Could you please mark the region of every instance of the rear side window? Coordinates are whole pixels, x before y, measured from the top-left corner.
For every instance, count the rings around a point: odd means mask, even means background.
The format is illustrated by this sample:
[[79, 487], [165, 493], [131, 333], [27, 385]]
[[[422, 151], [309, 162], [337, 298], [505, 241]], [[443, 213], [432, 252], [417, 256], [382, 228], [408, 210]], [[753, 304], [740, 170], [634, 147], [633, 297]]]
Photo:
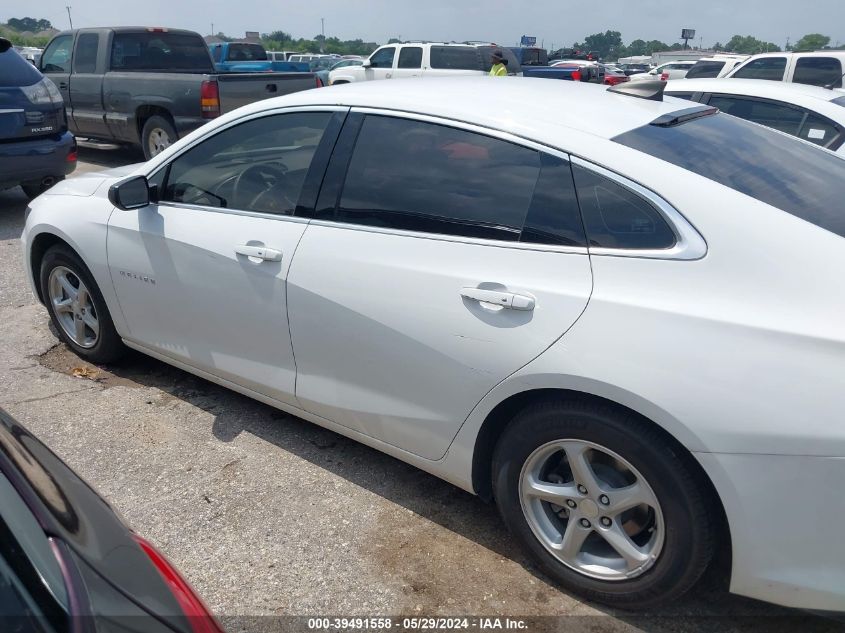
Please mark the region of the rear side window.
[[658, 250], [672, 248], [676, 242], [675, 234], [662, 215], [651, 203], [636, 193], [616, 182], [591, 170], [576, 165], [572, 168], [589, 246], [594, 247], [639, 250]]
[[375, 52], [370, 58], [370, 66], [373, 68], [392, 68], [396, 47], [389, 47], [387, 48], [383, 48]]
[[731, 76], [735, 78], [757, 79], [783, 81], [787, 62], [786, 57], [767, 57], [750, 61]]
[[509, 73], [519, 73], [521, 68], [519, 61], [514, 53], [511, 49], [492, 46], [479, 46], [478, 50], [482, 58], [482, 70], [488, 72], [492, 66], [492, 54], [496, 51], [501, 51], [505, 65]]
[[143, 33], [115, 33], [112, 44], [111, 59], [111, 70], [128, 71], [197, 72], [212, 72], [210, 53], [201, 37], [195, 35], [159, 32], [145, 32]]
[[842, 202], [845, 198], [845, 181], [842, 177], [845, 161], [839, 157], [765, 128], [731, 116], [717, 114], [692, 120], [672, 127], [644, 126], [615, 137], [614, 141], [671, 163], [775, 207], [845, 238], [845, 215], [842, 211]]
[[435, 69], [470, 70], [474, 70], [478, 71], [482, 70], [481, 60], [478, 51], [473, 47], [449, 46], [432, 46], [430, 50], [430, 66]]
[[722, 112], [760, 124], [793, 135], [797, 135], [804, 119], [805, 111], [799, 108], [786, 104], [772, 101], [724, 95], [713, 95], [709, 101], [709, 105], [719, 108]]
[[793, 76], [793, 82], [818, 86], [826, 86], [830, 85], [835, 88], [841, 88], [843, 85], [842, 81], [843, 71], [841, 62], [837, 58], [817, 57], [802, 57], [797, 60], [795, 70]]
[[716, 78], [724, 67], [725, 62], [719, 61], [699, 61], [690, 69], [686, 77], [690, 79], [695, 78]]
[[422, 47], [403, 47], [400, 52], [397, 68], [412, 69], [420, 69], [422, 64]]
[[802, 126], [798, 136], [803, 139], [818, 145], [825, 147], [839, 146], [841, 143], [841, 138], [842, 130], [833, 122], [825, 118], [813, 113], [808, 113], [807, 117]]
[[73, 40], [72, 35], [64, 35], [56, 38], [50, 43], [42, 56], [41, 63], [42, 72], [47, 73], [70, 73], [71, 55]]
[[539, 152], [498, 139], [437, 124], [380, 116], [366, 116], [352, 154], [335, 219], [342, 222], [420, 232], [512, 241], [519, 241], [541, 168]]
[[74, 70], [78, 73], [95, 73], [99, 39], [99, 34], [95, 33], [85, 33], [78, 37], [74, 59]]

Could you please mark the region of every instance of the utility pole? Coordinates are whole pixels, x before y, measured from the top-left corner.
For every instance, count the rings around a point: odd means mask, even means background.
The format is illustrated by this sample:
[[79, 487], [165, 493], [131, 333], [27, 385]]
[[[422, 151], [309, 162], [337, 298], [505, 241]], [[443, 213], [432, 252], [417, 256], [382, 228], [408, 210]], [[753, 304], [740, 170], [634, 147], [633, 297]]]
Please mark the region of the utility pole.
[[789, 50], [790, 42], [790, 37], [788, 36], [786, 41], [786, 45], [784, 50], [787, 51]]
[[71, 6], [66, 6], [66, 8], [68, 15], [70, 26], [71, 29], [73, 29], [73, 26], [71, 14]]
[[324, 22], [324, 18], [321, 18], [321, 35], [320, 52], [323, 53], [324, 51], [325, 35]]

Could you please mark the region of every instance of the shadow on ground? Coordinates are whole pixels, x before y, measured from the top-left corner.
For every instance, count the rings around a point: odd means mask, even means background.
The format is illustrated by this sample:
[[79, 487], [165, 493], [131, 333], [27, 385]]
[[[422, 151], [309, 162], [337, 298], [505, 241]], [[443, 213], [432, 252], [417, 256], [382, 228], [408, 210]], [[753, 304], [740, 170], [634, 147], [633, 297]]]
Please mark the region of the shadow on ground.
[[[107, 366], [94, 366], [84, 362], [63, 345], [58, 345], [39, 358], [40, 364], [52, 370], [70, 374], [84, 367], [86, 377], [106, 388], [117, 386], [152, 387], [161, 390], [166, 397], [181, 400], [212, 414], [214, 418], [212, 433], [219, 442], [230, 442], [243, 432], [252, 434], [421, 516], [501, 556], [517, 563], [545, 584], [555, 584], [523, 555], [506, 531], [494, 507], [459, 489], [398, 460], [330, 431], [309, 423], [136, 352], [131, 352], [119, 363]], [[731, 595], [726, 590], [727, 561], [724, 554], [693, 592], [669, 607], [649, 613], [646, 620], [642, 615], [629, 616], [597, 606], [600, 610], [649, 631], [676, 630], [679, 618], [707, 618], [709, 630], [780, 630], [825, 631], [840, 628], [831, 621]], [[759, 629], [761, 616], [766, 616], [764, 629]]]

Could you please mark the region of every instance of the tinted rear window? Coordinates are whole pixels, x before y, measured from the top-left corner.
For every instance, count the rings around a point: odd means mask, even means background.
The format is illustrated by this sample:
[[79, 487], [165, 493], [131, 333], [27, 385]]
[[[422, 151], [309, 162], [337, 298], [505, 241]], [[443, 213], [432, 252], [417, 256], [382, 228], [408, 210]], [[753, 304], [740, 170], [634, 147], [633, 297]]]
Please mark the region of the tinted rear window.
[[12, 48], [0, 54], [0, 83], [0, 87], [8, 87], [29, 86], [41, 80], [41, 73], [28, 61]]
[[267, 55], [262, 46], [256, 44], [240, 43], [230, 43], [229, 48], [228, 61], [267, 61]]
[[112, 70], [133, 71], [194, 72], [212, 72], [210, 53], [203, 40], [196, 35], [156, 32], [147, 32], [143, 33], [115, 33], [113, 41], [111, 59]]
[[473, 47], [447, 46], [432, 46], [430, 50], [430, 62], [431, 68], [439, 69], [468, 70], [474, 70], [478, 71], [482, 70], [481, 60], [477, 50]]
[[693, 78], [716, 78], [723, 68], [726, 62], [716, 61], [699, 61], [691, 68], [686, 77], [690, 79]]
[[758, 125], [722, 113], [704, 117], [671, 127], [644, 126], [616, 137], [614, 141], [674, 164], [771, 205], [845, 238], [845, 212], [841, 206], [845, 196], [845, 161], [837, 156]]

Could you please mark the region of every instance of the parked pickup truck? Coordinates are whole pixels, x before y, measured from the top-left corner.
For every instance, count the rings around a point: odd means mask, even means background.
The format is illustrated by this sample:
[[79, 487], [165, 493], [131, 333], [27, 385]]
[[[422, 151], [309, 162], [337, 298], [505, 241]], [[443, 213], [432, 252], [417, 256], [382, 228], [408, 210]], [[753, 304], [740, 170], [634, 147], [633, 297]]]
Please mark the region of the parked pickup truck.
[[316, 77], [311, 73], [215, 73], [210, 53], [202, 37], [193, 31], [159, 28], [115, 27], [71, 30], [59, 33], [48, 44], [39, 62], [40, 71], [55, 83], [62, 95], [67, 111], [69, 129], [78, 136], [139, 145], [148, 159], [163, 150], [181, 136], [203, 125], [207, 120], [251, 102], [316, 87]]
[[545, 49], [534, 47], [511, 47], [510, 49], [520, 64], [520, 68], [524, 77], [531, 77], [563, 80], [586, 81], [587, 77], [576, 66], [567, 66], [553, 67], [549, 66], [548, 54]]
[[274, 61], [261, 44], [249, 42], [222, 42], [209, 45], [209, 49], [215, 68], [219, 72], [310, 72], [309, 64], [304, 62]]

